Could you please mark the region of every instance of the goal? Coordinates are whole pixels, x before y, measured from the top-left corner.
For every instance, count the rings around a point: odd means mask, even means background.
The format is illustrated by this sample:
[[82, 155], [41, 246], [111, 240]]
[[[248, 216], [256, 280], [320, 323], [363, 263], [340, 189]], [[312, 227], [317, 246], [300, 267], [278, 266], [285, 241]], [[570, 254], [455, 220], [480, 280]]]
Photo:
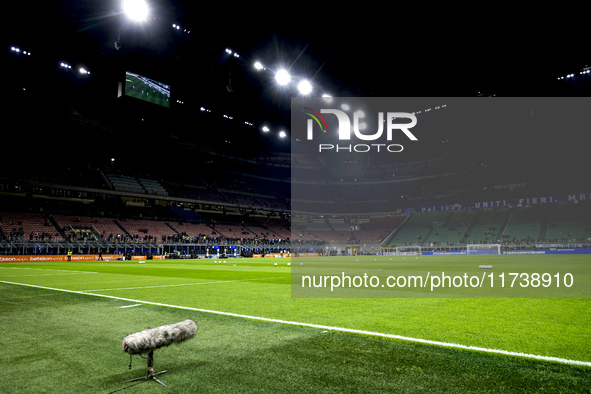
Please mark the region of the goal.
[[488, 255], [492, 254], [497, 255], [501, 254], [501, 249], [500, 244], [468, 244], [467, 247], [467, 255]]
[[395, 251], [396, 255], [421, 255], [422, 253], [421, 246], [399, 246], [395, 248]]

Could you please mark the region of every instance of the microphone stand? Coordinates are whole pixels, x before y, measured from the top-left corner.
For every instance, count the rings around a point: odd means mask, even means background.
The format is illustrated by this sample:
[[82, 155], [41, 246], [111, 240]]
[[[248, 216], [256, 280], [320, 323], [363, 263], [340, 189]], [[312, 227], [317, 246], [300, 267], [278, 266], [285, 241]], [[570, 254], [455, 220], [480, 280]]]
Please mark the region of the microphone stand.
[[153, 368], [154, 363], [153, 356], [154, 352], [152, 349], [148, 354], [147, 368], [148, 368], [146, 377], [142, 377], [123, 381], [126, 382], [141, 381], [115, 391], [123, 390], [141, 383], [143, 383], [151, 379], [164, 386], [167, 385], [162, 382], [154, 376], [168, 372], [168, 370], [160, 371], [155, 371]]

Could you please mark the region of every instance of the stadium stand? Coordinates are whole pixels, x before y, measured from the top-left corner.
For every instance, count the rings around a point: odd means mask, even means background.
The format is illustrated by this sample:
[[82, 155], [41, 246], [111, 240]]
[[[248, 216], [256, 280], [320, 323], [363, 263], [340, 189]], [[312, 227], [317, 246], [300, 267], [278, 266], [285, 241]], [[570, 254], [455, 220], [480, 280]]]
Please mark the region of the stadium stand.
[[77, 228], [80, 229], [89, 229], [91, 232], [88, 238], [93, 238], [101, 241], [112, 242], [115, 240], [122, 240], [126, 234], [112, 219], [80, 216], [64, 215], [52, 215], [55, 220], [64, 231], [66, 233]]
[[544, 216], [544, 208], [536, 207], [530, 207], [528, 208], [516, 208], [510, 211], [507, 225], [505, 228], [501, 238], [503, 243], [516, 245], [533, 244], [538, 243]]
[[505, 221], [509, 218], [511, 211], [506, 208], [501, 208], [497, 209], [487, 209], [478, 211], [478, 215], [475, 215], [471, 228], [467, 231], [464, 239], [469, 243], [476, 244], [498, 243], [500, 242]]
[[409, 220], [404, 225], [395, 238], [391, 240], [389, 246], [418, 245], [424, 244], [434, 228], [436, 228], [448, 218], [450, 214], [449, 212], [432, 212], [430, 213], [416, 213], [410, 216]]
[[432, 246], [455, 246], [459, 245], [473, 220], [475, 215], [475, 211], [465, 210], [461, 211], [452, 211], [447, 217], [443, 216], [444, 220], [438, 220], [438, 226], [431, 234], [428, 239], [428, 244]]
[[181, 222], [173, 222], [168, 224], [176, 233], [188, 240], [192, 242], [197, 242], [210, 243], [217, 239], [217, 233], [210, 227], [204, 223], [190, 222], [185, 223]]
[[169, 194], [165, 188], [159, 181], [150, 179], [139, 178], [138, 180], [139, 182], [146, 192], [148, 194], [164, 196], [168, 196]]
[[126, 192], [145, 194], [145, 190], [137, 179], [133, 177], [124, 175], [108, 174], [107, 173], [107, 177], [114, 190]]
[[179, 235], [178, 233], [164, 222], [149, 220], [139, 220], [131, 219], [129, 220], [119, 221], [120, 226], [135, 240], [142, 242], [159, 241], [165, 241]]
[[10, 212], [0, 212], [1, 221], [0, 226], [7, 240], [11, 241], [18, 240], [38, 241], [53, 240], [63, 240], [59, 230], [53, 226], [47, 215], [42, 213], [32, 213]]
[[286, 240], [291, 238], [291, 234], [290, 225], [289, 221], [279, 218], [271, 218], [257, 217], [253, 219], [259, 223], [265, 230], [269, 230], [271, 234], [273, 234], [274, 238]]
[[547, 224], [544, 240], [545, 242], [556, 243], [587, 242], [591, 240], [591, 211], [590, 207], [580, 204], [566, 204], [553, 207], [546, 212], [545, 221]]

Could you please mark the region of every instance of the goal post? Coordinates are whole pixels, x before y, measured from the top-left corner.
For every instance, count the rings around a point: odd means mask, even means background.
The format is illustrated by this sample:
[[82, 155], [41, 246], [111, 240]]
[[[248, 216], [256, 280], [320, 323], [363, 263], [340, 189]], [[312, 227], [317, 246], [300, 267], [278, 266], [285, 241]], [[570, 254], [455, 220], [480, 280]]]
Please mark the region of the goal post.
[[467, 244], [467, 255], [501, 255], [501, 244]]

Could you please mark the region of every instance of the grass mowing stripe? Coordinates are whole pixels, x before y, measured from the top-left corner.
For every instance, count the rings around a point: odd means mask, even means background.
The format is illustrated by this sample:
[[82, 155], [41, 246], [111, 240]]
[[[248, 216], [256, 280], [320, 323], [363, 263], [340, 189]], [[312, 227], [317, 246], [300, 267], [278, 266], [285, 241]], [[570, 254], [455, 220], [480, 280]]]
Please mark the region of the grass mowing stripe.
[[1, 269], [10, 269], [27, 270], [31, 270], [52, 271], [57, 271], [71, 273], [97, 273], [99, 272], [86, 271], [66, 270], [59, 269], [41, 268], [20, 267], [2, 267]]
[[74, 273], [59, 273], [41, 274], [37, 274], [23, 275], [19, 274], [9, 275], [4, 275], [4, 277], [31, 277], [50, 276], [55, 276], [72, 275], [76, 275], [80, 273], [78, 273], [72, 272]]
[[160, 288], [183, 286], [201, 285], [208, 284], [214, 284], [236, 282], [248, 281], [259, 280], [263, 280], [283, 278], [285, 277], [268, 277], [266, 278], [255, 278], [236, 280], [223, 281], [207, 282], [203, 282], [182, 284], [160, 285], [147, 286], [137, 287], [117, 288], [105, 289], [99, 289], [83, 290], [80, 292], [103, 291], [129, 290], [139, 289]]
[[54, 288], [43, 286], [28, 284], [5, 281], [0, 281], [0, 283], [30, 287], [86, 295], [132, 302], [149, 305], [207, 313], [241, 318], [263, 322], [274, 323], [305, 327], [348, 333], [399, 340], [403, 341], [443, 347], [496, 354], [564, 364], [591, 367], [591, 362], [572, 360], [562, 358], [545, 356], [495, 349], [464, 345], [460, 344], [435, 341], [390, 334], [361, 330], [291, 321], [275, 319], [218, 311], [160, 303], [119, 297], [72, 290]]

